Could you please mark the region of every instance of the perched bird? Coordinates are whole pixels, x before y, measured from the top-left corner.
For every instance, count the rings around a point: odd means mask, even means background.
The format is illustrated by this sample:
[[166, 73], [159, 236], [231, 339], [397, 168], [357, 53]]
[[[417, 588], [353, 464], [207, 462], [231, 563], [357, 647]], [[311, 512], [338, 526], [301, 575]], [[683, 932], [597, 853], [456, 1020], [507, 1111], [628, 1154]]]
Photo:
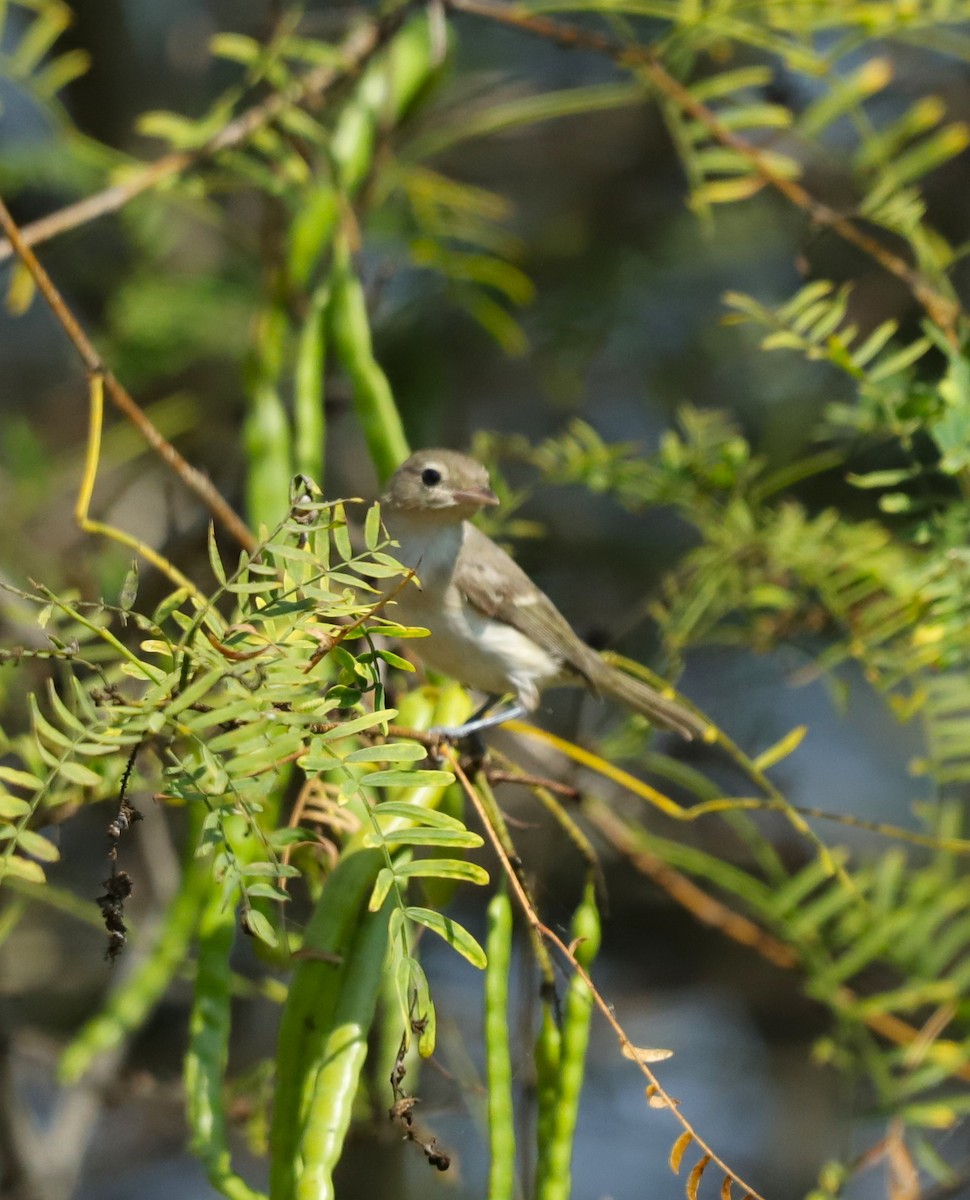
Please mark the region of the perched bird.
[[482, 508], [498, 504], [485, 468], [471, 457], [446, 449], [429, 449], [412, 454], [394, 473], [380, 502], [387, 532], [399, 543], [394, 556], [405, 566], [415, 570], [415, 579], [397, 593], [395, 616], [405, 623], [426, 628], [430, 636], [414, 645], [426, 665], [490, 696], [486, 709], [499, 697], [515, 694], [517, 707], [470, 721], [454, 732], [464, 736], [536, 709], [543, 688], [577, 684], [616, 701], [688, 739], [702, 735], [707, 727], [701, 718], [646, 684], [608, 664], [597, 652], [583, 642], [549, 599], [504, 550], [468, 521]]

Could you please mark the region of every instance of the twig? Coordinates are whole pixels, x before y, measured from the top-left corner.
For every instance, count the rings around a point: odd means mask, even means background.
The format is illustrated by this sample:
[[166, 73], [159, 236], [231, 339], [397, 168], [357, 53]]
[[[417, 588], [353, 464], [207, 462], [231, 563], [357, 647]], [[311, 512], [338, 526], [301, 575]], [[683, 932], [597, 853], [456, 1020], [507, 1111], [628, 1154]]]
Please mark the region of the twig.
[[872, 258], [888, 272], [902, 281], [954, 346], [960, 344], [956, 324], [961, 310], [956, 300], [939, 292], [924, 275], [848, 218], [812, 196], [803, 185], [778, 173], [767, 155], [728, 127], [713, 110], [694, 97], [687, 88], [667, 72], [651, 47], [621, 42], [598, 32], [526, 12], [512, 5], [491, 0], [447, 0], [448, 6], [454, 10], [504, 24], [553, 42], [564, 48], [584, 50], [608, 56], [620, 66], [636, 68], [646, 76], [658, 91], [684, 112], [702, 124], [717, 142], [734, 150], [748, 161], [763, 181], [804, 212], [813, 223], [828, 229]]
[[634, 1062], [649, 1083], [649, 1091], [653, 1102], [667, 1109], [700, 1150], [752, 1200], [763, 1200], [762, 1196], [742, 1179], [723, 1159], [718, 1156], [679, 1109], [677, 1101], [665, 1090], [638, 1050], [632, 1043], [613, 1011], [571, 949], [555, 932], [542, 922], [521, 883], [515, 868], [504, 848], [501, 840], [490, 824], [478, 793], [463, 769], [453, 749], [449, 747], [446, 756], [467, 797], [478, 813], [490, 841], [497, 855], [524, 917], [537, 936], [555, 946], [574, 972], [585, 982], [596, 1005], [616, 1035], [625, 1056]]
[[202, 501], [216, 520], [247, 550], [255, 548], [255, 539], [240, 516], [235, 512], [205, 475], [189, 463], [161, 433], [108, 368], [34, 253], [26, 243], [4, 202], [0, 198], [0, 222], [15, 250], [90, 374], [102, 377], [105, 389], [114, 403], [136, 427], [148, 443], [162, 459]]
[[755, 950], [767, 960], [780, 967], [790, 969], [798, 966], [798, 956], [788, 945], [764, 930], [753, 921], [716, 900], [691, 880], [648, 849], [636, 838], [634, 830], [604, 803], [587, 796], [582, 803], [582, 811], [602, 836], [637, 870], [647, 876], [700, 922], [741, 944]]
[[[406, 4], [380, 20], [364, 24], [348, 36], [339, 51], [340, 62], [323, 64], [310, 70], [300, 78], [237, 116], [199, 149], [169, 153], [152, 163], [123, 183], [115, 185], [24, 226], [20, 232], [23, 244], [33, 246], [121, 209], [133, 199], [161, 183], [209, 160], [222, 151], [240, 146], [279, 117], [288, 108], [320, 99], [337, 84], [354, 77], [400, 27], [407, 9]], [[8, 230], [8, 239], [0, 242], [0, 263], [19, 252]]]
[[92, 373], [90, 377], [90, 397], [87, 447], [82, 480], [75, 505], [75, 519], [83, 532], [102, 535], [134, 550], [174, 583], [176, 587], [185, 589], [201, 604], [205, 600], [189, 579], [170, 561], [141, 539], [119, 528], [90, 517], [90, 507], [99, 466], [102, 439], [105, 377], [100, 373]]
[[511, 783], [532, 788], [541, 788], [551, 793], [560, 795], [572, 800], [578, 800], [581, 795], [580, 790], [571, 785], [549, 778], [521, 772], [486, 766], [486, 776], [490, 784], [503, 783]]
[[[784, 969], [801, 969], [801, 960], [793, 948], [706, 892], [685, 875], [648, 849], [639, 839], [635, 827], [630, 827], [605, 804], [587, 796], [582, 800], [582, 811], [602, 836], [637, 870], [649, 878], [698, 921], [755, 951], [768, 961]], [[890, 1012], [873, 1012], [862, 1017], [868, 1027], [891, 1043], [910, 1048], [909, 1052], [915, 1054], [936, 1038], [953, 1016], [950, 1006], [941, 1006], [921, 1031]], [[838, 985], [830, 1002], [833, 1009], [848, 1009], [858, 1003], [858, 995], [846, 985]], [[964, 1065], [954, 1071], [954, 1076], [970, 1082], [970, 1066]]]

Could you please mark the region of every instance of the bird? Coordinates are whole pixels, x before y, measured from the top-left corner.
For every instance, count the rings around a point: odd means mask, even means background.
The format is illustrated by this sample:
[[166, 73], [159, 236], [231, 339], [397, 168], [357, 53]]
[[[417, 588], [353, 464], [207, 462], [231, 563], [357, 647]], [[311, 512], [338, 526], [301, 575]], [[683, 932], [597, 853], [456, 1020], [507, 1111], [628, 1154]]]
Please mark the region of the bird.
[[[575, 633], [568, 621], [509, 554], [470, 521], [479, 511], [499, 504], [485, 467], [473, 458], [451, 449], [424, 449], [409, 456], [390, 477], [380, 503], [385, 530], [396, 543], [394, 557], [415, 576], [395, 592], [396, 620], [426, 629], [430, 635], [415, 645], [424, 665], [488, 696], [486, 703], [465, 725], [441, 733], [464, 737], [535, 711], [544, 688], [582, 685], [594, 694], [614, 700], [688, 740], [703, 736], [709, 726], [701, 717], [646, 683], [614, 667]], [[504, 696], [514, 696], [514, 705], [488, 716], [483, 715]]]

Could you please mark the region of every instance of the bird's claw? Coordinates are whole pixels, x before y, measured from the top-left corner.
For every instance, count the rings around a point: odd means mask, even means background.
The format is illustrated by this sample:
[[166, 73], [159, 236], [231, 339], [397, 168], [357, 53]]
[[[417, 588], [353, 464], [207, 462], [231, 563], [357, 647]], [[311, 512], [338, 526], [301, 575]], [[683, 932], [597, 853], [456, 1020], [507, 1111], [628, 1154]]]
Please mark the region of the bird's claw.
[[430, 728], [429, 734], [438, 739], [437, 744], [448, 743], [455, 745], [461, 752], [462, 757], [478, 761], [482, 760], [486, 753], [486, 746], [480, 732], [476, 729], [468, 730], [462, 726], [441, 726]]
[[464, 727], [460, 726], [433, 726], [428, 731], [428, 735], [441, 741], [455, 742], [459, 741], [466, 736]]

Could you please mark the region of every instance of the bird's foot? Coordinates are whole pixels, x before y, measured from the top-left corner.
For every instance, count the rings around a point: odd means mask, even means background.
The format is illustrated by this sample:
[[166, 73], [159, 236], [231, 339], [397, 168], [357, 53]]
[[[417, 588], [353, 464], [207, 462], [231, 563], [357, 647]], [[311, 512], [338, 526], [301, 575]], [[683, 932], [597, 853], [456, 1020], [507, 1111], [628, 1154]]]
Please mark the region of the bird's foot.
[[[477, 766], [483, 762], [487, 753], [486, 743], [480, 732], [476, 731], [466, 734], [462, 733], [461, 727], [445, 727], [433, 729], [429, 732], [438, 737], [437, 747], [440, 748], [443, 743], [453, 744], [459, 752], [459, 757], [466, 769]], [[438, 758], [441, 757], [439, 748]]]
[[489, 715], [485, 715], [499, 697], [490, 697], [482, 707], [474, 713], [469, 720], [458, 726], [439, 726], [430, 728], [429, 733], [442, 741], [453, 743], [459, 748], [462, 758], [473, 763], [481, 763], [486, 755], [486, 746], [482, 733], [486, 730], [500, 725], [507, 721], [522, 716], [525, 711], [519, 703]]
[[525, 710], [522, 705], [516, 704], [489, 715], [474, 715], [471, 719], [459, 726], [444, 726], [432, 727], [428, 732], [444, 740], [459, 742], [473, 735], [477, 735], [486, 730], [501, 725], [510, 720], [517, 719], [525, 715]]

